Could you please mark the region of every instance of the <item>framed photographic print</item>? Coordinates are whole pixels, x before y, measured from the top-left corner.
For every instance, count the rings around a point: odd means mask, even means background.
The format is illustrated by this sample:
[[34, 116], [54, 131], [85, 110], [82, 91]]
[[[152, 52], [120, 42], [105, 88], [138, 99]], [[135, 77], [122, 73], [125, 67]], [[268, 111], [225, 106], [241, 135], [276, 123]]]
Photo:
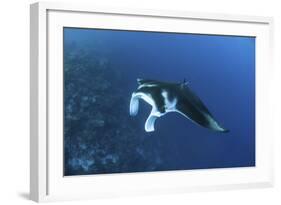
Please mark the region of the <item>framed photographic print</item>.
[[31, 149], [30, 153], [31, 167], [30, 198], [36, 201], [64, 200], [129, 195], [229, 189], [235, 188], [268, 187], [273, 184], [271, 114], [267, 108], [270, 102], [270, 86], [272, 67], [272, 19], [268, 17], [260, 17], [186, 12], [107, 8], [97, 8], [92, 5], [49, 3], [36, 3], [31, 6]]

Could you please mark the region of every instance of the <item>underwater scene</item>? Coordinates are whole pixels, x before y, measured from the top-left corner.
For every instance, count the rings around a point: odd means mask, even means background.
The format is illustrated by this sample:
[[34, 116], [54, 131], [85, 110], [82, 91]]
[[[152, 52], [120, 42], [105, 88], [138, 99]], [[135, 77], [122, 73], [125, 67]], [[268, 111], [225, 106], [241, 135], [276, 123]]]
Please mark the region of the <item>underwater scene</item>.
[[63, 32], [64, 88], [64, 176], [121, 173], [220, 168], [246, 167], [255, 166], [255, 37], [192, 34], [143, 31], [73, 28], [65, 27]]

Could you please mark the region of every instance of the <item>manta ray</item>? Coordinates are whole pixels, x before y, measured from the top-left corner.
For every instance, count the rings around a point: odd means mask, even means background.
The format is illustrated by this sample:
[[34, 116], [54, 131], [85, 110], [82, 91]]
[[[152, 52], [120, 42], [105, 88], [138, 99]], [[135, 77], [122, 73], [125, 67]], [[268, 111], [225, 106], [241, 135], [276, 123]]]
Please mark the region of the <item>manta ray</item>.
[[199, 125], [203, 127], [208, 128], [214, 131], [221, 132], [228, 132], [228, 130], [219, 125], [210, 112], [203, 103], [191, 90], [185, 80], [180, 83], [176, 83], [164, 82], [153, 80], [137, 79], [138, 87], [136, 91], [132, 93], [130, 104], [130, 116], [136, 116], [138, 112], [139, 108], [139, 100], [141, 99], [152, 106], [152, 109], [145, 123], [145, 132], [153, 132], [155, 129], [155, 122], [157, 118], [161, 117], [170, 112], [175, 112], [180, 114], [186, 118]]

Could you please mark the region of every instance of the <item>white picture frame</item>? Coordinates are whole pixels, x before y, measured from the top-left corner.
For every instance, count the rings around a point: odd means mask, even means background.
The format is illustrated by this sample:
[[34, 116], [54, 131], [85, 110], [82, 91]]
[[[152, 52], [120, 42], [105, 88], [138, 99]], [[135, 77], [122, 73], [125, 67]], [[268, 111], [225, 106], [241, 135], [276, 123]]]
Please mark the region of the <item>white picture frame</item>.
[[[269, 105], [272, 73], [273, 19], [269, 17], [248, 16], [178, 11], [167, 11], [115, 8], [99, 8], [94, 5], [63, 3], [53, 3], [40, 2], [31, 5], [30, 26], [30, 122], [30, 199], [38, 202], [47, 201], [79, 199], [147, 194], [232, 189], [240, 188], [267, 187], [273, 186], [273, 134], [270, 126], [272, 114], [266, 109]], [[108, 175], [64, 177], [62, 173], [62, 120], [60, 115], [62, 108], [62, 59], [62, 37], [61, 33], [64, 26], [105, 28], [118, 29], [179, 32], [230, 35], [253, 36], [257, 38], [256, 45], [256, 166], [252, 168], [240, 168], [159, 172], [149, 173], [137, 173]], [[93, 22], [93, 15], [98, 21]]]

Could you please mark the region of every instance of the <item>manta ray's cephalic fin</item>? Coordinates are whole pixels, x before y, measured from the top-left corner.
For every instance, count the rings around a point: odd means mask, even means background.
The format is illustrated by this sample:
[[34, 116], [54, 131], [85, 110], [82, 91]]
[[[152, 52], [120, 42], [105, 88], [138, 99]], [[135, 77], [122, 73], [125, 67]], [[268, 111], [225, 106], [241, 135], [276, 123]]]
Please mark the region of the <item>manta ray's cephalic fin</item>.
[[[153, 132], [155, 130], [154, 126], [155, 122], [158, 117], [155, 110], [157, 109], [153, 108], [152, 108], [151, 112], [147, 119], [145, 123], [145, 131], [148, 132]], [[135, 93], [133, 93], [130, 102], [130, 115], [132, 116], [136, 116], [138, 112], [139, 108], [139, 100], [141, 97], [141, 96]]]
[[132, 116], [136, 116], [138, 112], [139, 106], [139, 97], [134, 94], [136, 93], [133, 93], [130, 101], [130, 115]]
[[154, 113], [154, 109], [153, 108], [150, 114], [145, 123], [145, 131], [148, 132], [153, 132], [155, 130], [154, 126], [155, 122], [158, 117], [158, 115], [157, 117]]

